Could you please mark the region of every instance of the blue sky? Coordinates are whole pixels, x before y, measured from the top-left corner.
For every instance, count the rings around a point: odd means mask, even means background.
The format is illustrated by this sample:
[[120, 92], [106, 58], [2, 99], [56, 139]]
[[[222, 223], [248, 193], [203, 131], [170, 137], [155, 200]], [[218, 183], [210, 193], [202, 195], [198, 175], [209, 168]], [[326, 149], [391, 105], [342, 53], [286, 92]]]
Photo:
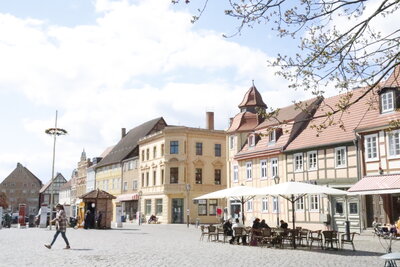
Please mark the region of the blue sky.
[[51, 177], [52, 139], [44, 134], [44, 130], [54, 125], [55, 110], [59, 111], [59, 126], [68, 130], [69, 134], [58, 139], [56, 153], [56, 170], [69, 179], [84, 147], [89, 158], [99, 156], [105, 149], [118, 141], [122, 127], [130, 129], [143, 122], [162, 115], [169, 124], [197, 127], [205, 127], [205, 111], [215, 111], [216, 129], [226, 129], [230, 117], [239, 112], [237, 106], [253, 80], [268, 106], [275, 107], [290, 105], [292, 101], [310, 97], [303, 92], [294, 92], [287, 88], [287, 82], [274, 75], [274, 70], [267, 67], [266, 61], [278, 53], [292, 51], [296, 45], [291, 41], [278, 39], [270, 30], [271, 26], [256, 25], [254, 29], [245, 29], [240, 35], [227, 39], [222, 37], [223, 33], [234, 33], [237, 22], [223, 14], [227, 1], [209, 1], [209, 5], [201, 20], [194, 24], [190, 24], [190, 18], [198, 7], [196, 0], [190, 5], [171, 5], [170, 1], [148, 0], [144, 1], [114, 0], [13, 0], [0, 3], [0, 116], [3, 124], [0, 141], [0, 182], [15, 168], [18, 161], [27, 167], [45, 183]]

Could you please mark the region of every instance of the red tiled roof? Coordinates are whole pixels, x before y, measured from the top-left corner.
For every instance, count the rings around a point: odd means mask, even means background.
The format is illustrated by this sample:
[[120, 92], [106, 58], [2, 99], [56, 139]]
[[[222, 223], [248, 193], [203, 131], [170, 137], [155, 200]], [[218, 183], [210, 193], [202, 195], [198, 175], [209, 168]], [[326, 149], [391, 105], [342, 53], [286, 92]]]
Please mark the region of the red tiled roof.
[[[338, 95], [325, 99], [321, 104], [314, 116], [315, 119], [311, 120], [307, 128], [302, 131], [296, 139], [291, 142], [286, 150], [294, 150], [340, 143], [350, 142], [355, 139], [354, 131], [365, 118], [368, 118], [372, 112], [369, 104], [374, 96], [371, 90], [366, 96], [362, 98], [356, 103], [352, 105], [344, 112], [339, 112], [331, 116], [332, 121], [337, 124], [328, 125], [327, 117], [317, 117], [326, 115], [327, 111], [331, 113], [332, 109], [337, 109], [337, 105], [342, 98], [346, 96], [346, 93]], [[353, 94], [349, 101], [354, 101], [364, 93], [366, 92], [367, 88], [363, 88], [348, 92]], [[320, 125], [324, 123], [328, 127], [318, 134], [317, 130], [311, 128], [310, 125]], [[342, 129], [338, 123], [341, 119], [345, 128]]]
[[398, 174], [390, 174], [388, 175], [366, 176], [351, 187], [348, 191], [351, 192], [368, 191], [381, 190], [396, 189], [400, 189], [400, 175]]
[[254, 85], [246, 92], [246, 93], [241, 103], [239, 104], [239, 108], [253, 106], [255, 106], [267, 108], [267, 106], [263, 101], [261, 95], [258, 91]]
[[228, 132], [251, 131], [253, 131], [257, 126], [259, 122], [258, 121], [258, 115], [254, 113], [248, 112], [243, 112], [238, 114], [237, 114], [234, 118], [231, 124], [231, 125], [227, 131]]
[[388, 87], [400, 87], [400, 65], [396, 66], [393, 72], [385, 82], [384, 81], [383, 88]]

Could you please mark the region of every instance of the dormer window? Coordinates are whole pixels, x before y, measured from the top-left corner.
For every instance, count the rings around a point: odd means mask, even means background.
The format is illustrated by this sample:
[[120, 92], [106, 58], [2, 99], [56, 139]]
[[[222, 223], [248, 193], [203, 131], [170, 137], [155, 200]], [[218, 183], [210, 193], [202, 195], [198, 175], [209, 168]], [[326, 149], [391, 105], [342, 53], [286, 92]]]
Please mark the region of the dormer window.
[[276, 141], [276, 129], [272, 130], [269, 134], [269, 143], [275, 143]]
[[382, 93], [380, 97], [381, 97], [381, 107], [382, 113], [384, 113], [389, 112], [394, 110], [394, 92], [392, 91], [387, 91], [383, 93]]
[[255, 135], [253, 134], [249, 136], [248, 139], [249, 147], [255, 146]]

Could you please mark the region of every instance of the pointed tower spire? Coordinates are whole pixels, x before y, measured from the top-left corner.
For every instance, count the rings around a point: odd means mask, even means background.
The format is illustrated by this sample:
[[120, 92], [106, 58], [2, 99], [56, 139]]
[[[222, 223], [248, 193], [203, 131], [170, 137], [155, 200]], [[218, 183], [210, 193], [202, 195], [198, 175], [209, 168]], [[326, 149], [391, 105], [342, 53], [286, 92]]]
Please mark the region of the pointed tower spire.
[[81, 154], [81, 161], [86, 161], [86, 153], [84, 147], [83, 150]]
[[241, 110], [241, 112], [250, 111], [248, 112], [256, 113], [256, 107], [260, 109], [264, 109], [264, 111], [267, 107], [267, 106], [263, 101], [261, 95], [257, 89], [254, 84], [254, 80], [253, 79], [253, 84], [251, 88], [247, 91], [242, 101], [238, 106]]

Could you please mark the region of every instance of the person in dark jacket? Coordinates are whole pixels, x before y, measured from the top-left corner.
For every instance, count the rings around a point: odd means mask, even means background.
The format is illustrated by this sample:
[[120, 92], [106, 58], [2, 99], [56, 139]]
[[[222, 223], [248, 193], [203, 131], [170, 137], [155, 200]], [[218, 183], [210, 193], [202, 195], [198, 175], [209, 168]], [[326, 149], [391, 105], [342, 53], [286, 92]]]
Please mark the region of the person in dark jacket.
[[260, 222], [260, 228], [270, 228], [264, 219]]

